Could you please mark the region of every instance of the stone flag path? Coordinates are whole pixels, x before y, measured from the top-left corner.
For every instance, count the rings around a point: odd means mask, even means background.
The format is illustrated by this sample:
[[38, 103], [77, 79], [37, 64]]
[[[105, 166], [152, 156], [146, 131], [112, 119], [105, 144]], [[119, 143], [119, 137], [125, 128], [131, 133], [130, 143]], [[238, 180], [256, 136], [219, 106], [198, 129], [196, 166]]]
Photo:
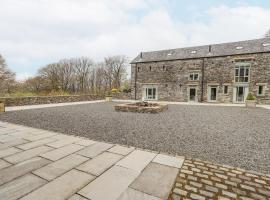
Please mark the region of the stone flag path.
[[218, 199], [222, 200], [235, 199], [250, 200], [254, 199], [263, 200], [270, 199], [270, 176], [228, 166], [214, 164], [206, 161], [162, 154], [134, 148], [90, 140], [78, 137], [7, 123], [0, 121], [0, 200], [7, 200], [21, 199], [26, 200], [62, 200], [66, 199], [73, 200], [166, 200], [195, 199], [195, 200]]
[[184, 157], [175, 157], [139, 149], [100, 142], [38, 129], [0, 122], [0, 200], [12, 200], [16, 199], [29, 200], [62, 200], [66, 199], [73, 200], [155, 200], [167, 200], [184, 160]]

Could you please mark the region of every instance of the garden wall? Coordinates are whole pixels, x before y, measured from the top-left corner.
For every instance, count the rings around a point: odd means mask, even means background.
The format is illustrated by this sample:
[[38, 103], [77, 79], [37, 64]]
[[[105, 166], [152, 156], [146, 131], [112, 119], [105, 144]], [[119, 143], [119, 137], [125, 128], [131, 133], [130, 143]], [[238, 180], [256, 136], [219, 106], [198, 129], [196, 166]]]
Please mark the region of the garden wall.
[[14, 106], [33, 105], [43, 104], [60, 103], [71, 102], [86, 101], [101, 100], [105, 98], [104, 96], [94, 95], [74, 95], [70, 96], [43, 96], [23, 97], [0, 97], [0, 102], [2, 102], [6, 105], [4, 106]]
[[131, 93], [126, 93], [120, 92], [122, 93], [113, 93], [112, 96], [113, 99], [128, 100], [130, 100], [132, 96], [131, 97]]

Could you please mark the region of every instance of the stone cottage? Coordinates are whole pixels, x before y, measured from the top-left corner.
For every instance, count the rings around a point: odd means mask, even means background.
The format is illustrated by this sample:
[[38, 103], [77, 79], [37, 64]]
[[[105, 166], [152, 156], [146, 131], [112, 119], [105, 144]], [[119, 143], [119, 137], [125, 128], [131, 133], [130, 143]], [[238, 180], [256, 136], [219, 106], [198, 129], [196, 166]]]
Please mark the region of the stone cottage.
[[167, 101], [192, 102], [213, 102], [236, 103], [244, 103], [248, 92], [252, 92], [257, 98], [259, 103], [270, 104], [270, 37], [260, 39], [220, 44], [156, 51], [148, 52], [141, 52], [131, 63], [131, 72], [132, 94], [134, 99]]

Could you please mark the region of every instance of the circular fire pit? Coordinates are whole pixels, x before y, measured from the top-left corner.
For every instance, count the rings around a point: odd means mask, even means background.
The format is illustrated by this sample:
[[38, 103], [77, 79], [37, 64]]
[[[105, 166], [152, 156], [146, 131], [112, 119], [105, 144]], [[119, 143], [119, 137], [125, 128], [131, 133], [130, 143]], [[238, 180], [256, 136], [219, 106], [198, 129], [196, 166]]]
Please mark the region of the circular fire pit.
[[115, 111], [126, 112], [130, 112], [147, 113], [158, 113], [164, 111], [168, 109], [168, 105], [166, 104], [157, 103], [141, 102], [137, 102], [135, 103], [121, 104], [115, 105]]

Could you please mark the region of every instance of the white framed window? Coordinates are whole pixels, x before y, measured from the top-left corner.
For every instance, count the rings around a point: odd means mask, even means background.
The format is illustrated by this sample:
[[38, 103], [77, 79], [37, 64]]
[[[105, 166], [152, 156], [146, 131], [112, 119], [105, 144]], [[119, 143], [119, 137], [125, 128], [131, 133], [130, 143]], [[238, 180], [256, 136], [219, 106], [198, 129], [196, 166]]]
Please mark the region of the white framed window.
[[244, 65], [246, 66], [236, 66], [235, 69], [235, 82], [242, 82], [244, 83], [249, 82], [250, 66], [248, 65]]
[[143, 100], [157, 100], [157, 87], [155, 86], [145, 86], [143, 92]]
[[257, 88], [257, 95], [260, 96], [264, 96], [265, 94], [265, 86], [263, 85], [258, 85]]
[[197, 73], [190, 73], [189, 76], [189, 80], [194, 81], [200, 80], [199, 79], [199, 74]]

